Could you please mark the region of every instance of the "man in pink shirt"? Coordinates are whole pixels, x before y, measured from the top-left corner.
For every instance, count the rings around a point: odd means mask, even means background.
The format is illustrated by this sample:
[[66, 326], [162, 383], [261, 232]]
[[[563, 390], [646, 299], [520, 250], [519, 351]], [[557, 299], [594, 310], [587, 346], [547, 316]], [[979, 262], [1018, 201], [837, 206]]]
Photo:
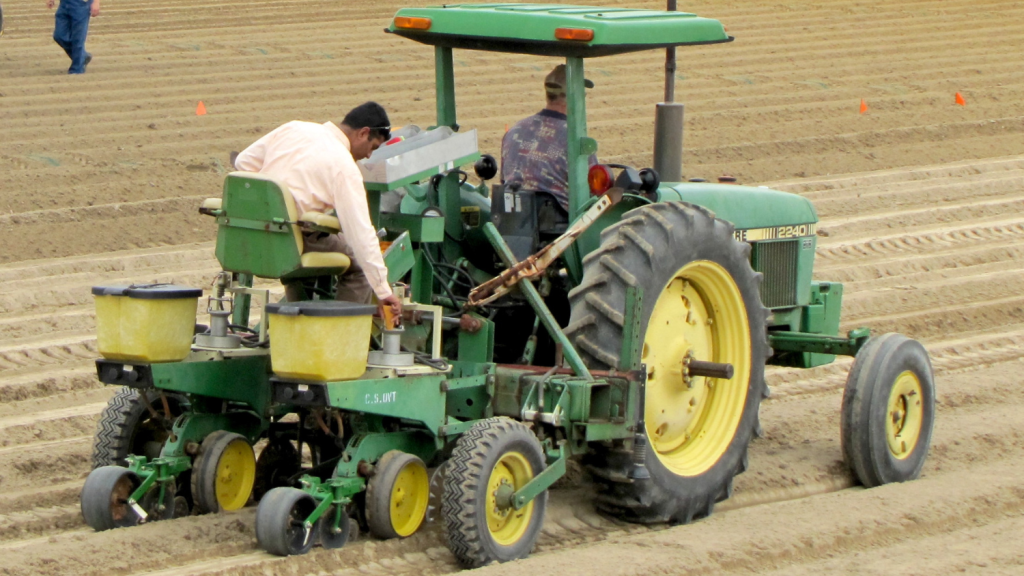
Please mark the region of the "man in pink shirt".
[[329, 122], [322, 124], [299, 121], [288, 122], [262, 137], [239, 154], [233, 163], [237, 169], [267, 175], [287, 185], [294, 198], [298, 213], [335, 209], [341, 225], [341, 233], [334, 235], [303, 234], [304, 252], [340, 252], [349, 256], [352, 262], [347, 272], [338, 279], [336, 299], [345, 301], [369, 302], [372, 293], [396, 315], [401, 313], [401, 302], [392, 294], [378, 239], [372, 225], [362, 175], [355, 161], [366, 158], [390, 137], [390, 124], [385, 109], [375, 102], [367, 102], [351, 110], [339, 125]]

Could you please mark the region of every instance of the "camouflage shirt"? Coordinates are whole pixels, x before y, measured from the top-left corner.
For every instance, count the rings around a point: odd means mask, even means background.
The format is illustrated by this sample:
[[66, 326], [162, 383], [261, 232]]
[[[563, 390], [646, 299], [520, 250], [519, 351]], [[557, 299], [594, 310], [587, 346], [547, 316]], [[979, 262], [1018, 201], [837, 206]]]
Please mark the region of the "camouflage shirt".
[[[504, 184], [519, 184], [523, 190], [537, 190], [552, 193], [563, 207], [568, 211], [568, 171], [566, 155], [567, 141], [567, 120], [565, 114], [545, 109], [516, 123], [505, 135], [502, 142], [501, 174]], [[591, 155], [590, 165], [596, 164], [596, 157]]]

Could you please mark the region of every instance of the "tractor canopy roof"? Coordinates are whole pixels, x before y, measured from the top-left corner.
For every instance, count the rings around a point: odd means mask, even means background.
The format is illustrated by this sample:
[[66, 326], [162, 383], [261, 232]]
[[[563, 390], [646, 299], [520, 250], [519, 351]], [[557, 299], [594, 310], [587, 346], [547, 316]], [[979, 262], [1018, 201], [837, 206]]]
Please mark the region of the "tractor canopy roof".
[[487, 4], [457, 4], [420, 8], [406, 8], [399, 10], [387, 31], [425, 44], [443, 47], [562, 57], [593, 57], [675, 46], [721, 43], [732, 41], [718, 20], [698, 17], [692, 13], [621, 8], [540, 4], [491, 3]]

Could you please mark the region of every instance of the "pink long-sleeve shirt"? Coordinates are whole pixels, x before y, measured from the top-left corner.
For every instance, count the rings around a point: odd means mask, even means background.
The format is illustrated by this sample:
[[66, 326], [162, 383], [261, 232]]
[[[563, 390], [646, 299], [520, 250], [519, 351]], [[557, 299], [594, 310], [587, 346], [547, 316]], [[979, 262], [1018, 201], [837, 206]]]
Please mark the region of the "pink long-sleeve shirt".
[[287, 185], [294, 197], [299, 214], [309, 211], [324, 211], [332, 207], [336, 210], [346, 242], [351, 246], [358, 264], [363, 270], [375, 294], [382, 299], [392, 294], [387, 278], [387, 271], [376, 234], [371, 221], [362, 175], [351, 153], [351, 145], [346, 135], [332, 121], [321, 124], [293, 120], [277, 128], [255, 142], [239, 154], [235, 162], [236, 169], [265, 174]]

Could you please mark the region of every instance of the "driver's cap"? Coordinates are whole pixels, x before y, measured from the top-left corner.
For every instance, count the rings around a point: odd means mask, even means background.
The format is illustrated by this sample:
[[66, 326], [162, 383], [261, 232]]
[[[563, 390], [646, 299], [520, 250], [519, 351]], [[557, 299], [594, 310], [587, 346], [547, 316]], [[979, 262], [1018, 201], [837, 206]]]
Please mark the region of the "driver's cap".
[[[565, 95], [566, 91], [565, 87], [566, 83], [566, 68], [565, 64], [559, 64], [546, 76], [544, 84], [547, 93], [556, 96]], [[590, 80], [585, 78], [584, 82], [585, 88], [594, 88], [594, 83]]]

